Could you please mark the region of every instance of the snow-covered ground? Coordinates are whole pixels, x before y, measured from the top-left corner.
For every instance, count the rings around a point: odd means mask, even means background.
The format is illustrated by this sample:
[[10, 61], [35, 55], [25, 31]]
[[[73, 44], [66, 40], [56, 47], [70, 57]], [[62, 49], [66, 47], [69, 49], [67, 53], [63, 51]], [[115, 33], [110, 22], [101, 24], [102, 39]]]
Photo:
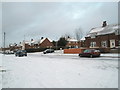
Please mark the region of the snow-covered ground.
[[113, 57], [109, 56], [114, 54], [102, 54], [101, 57], [97, 58], [90, 58], [80, 57], [76, 54], [62, 54], [61, 51], [59, 52], [48, 54], [42, 54], [41, 52], [35, 53], [29, 53], [27, 57], [16, 57], [13, 55], [3, 55], [3, 66], [6, 70], [6, 72], [2, 72], [2, 87], [5, 88], [118, 88], [118, 59], [116, 54], [115, 53]]

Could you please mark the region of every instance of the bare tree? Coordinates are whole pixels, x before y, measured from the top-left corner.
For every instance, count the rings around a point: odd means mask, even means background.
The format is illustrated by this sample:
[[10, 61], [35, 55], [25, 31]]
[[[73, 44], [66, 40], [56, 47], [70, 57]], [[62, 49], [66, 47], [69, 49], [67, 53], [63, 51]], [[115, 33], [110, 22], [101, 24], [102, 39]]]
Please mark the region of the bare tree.
[[64, 35], [62, 36], [66, 38], [65, 39], [71, 38], [73, 36], [69, 33], [67, 33]]
[[75, 30], [75, 35], [77, 40], [80, 41], [80, 40], [83, 36], [84, 33], [83, 32], [81, 28], [79, 28]]

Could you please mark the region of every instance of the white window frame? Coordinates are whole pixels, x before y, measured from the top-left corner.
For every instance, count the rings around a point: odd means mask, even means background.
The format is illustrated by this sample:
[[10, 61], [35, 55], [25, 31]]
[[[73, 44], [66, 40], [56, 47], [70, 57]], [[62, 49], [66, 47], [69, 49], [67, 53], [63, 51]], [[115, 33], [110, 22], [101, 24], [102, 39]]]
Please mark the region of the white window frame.
[[92, 47], [96, 47], [96, 42], [91, 42], [90, 45]]
[[107, 47], [107, 41], [102, 41], [101, 44], [102, 47]]

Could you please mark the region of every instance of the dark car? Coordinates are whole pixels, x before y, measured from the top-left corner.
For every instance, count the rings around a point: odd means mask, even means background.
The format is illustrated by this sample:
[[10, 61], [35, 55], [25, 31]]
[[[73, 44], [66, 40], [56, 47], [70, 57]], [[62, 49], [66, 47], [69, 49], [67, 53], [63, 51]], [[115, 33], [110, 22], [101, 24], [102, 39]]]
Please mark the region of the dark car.
[[26, 50], [19, 50], [15, 52], [15, 56], [19, 56], [19, 57], [23, 56], [27, 56], [27, 54]]
[[80, 57], [83, 57], [81, 56], [86, 57], [92, 57], [90, 58], [95, 57], [99, 57], [100, 55], [100, 51], [95, 49], [87, 49], [85, 50], [84, 51], [84, 52], [79, 54]]
[[43, 51], [44, 54], [49, 53], [53, 53], [54, 51], [54, 49], [45, 49], [47, 50]]

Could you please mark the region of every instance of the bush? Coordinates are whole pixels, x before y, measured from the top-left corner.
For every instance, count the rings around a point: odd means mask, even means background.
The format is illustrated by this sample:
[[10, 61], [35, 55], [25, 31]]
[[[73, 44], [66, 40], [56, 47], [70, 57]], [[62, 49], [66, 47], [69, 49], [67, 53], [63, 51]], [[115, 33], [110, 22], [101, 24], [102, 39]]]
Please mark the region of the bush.
[[30, 48], [32, 49], [27, 49], [25, 50], [29, 53], [34, 52], [41, 52], [45, 50], [46, 49], [48, 48], [36, 48], [38, 49]]

